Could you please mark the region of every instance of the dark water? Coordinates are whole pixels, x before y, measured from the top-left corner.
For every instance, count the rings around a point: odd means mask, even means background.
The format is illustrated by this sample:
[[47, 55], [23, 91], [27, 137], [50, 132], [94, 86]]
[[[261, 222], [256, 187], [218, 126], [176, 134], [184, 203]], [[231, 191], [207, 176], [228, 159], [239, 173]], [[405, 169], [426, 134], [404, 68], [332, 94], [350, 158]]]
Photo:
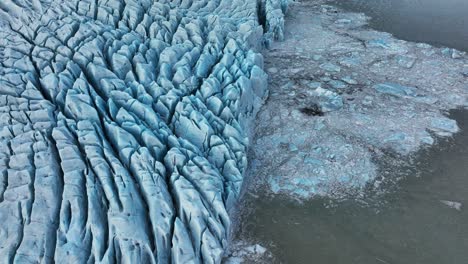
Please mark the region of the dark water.
[[468, 51], [468, 0], [336, 0], [332, 3], [347, 10], [358, 12], [363, 12], [372, 17], [370, 26], [380, 31], [390, 32], [398, 38], [412, 41], [429, 43], [438, 46], [447, 46], [462, 50]]
[[[457, 120], [462, 131], [450, 139], [440, 140], [436, 146], [418, 153], [413, 170], [405, 168], [385, 168], [392, 173], [402, 172], [405, 178], [397, 184], [386, 194], [373, 201], [369, 200], [368, 205], [352, 200], [331, 205], [327, 200], [313, 200], [301, 205], [296, 202], [290, 202], [280, 197], [272, 198], [260, 197], [249, 202], [249, 206], [253, 206], [253, 211], [241, 227], [244, 236], [251, 237], [268, 247], [277, 258], [277, 262], [285, 263], [368, 264], [374, 263], [393, 264], [459, 264], [468, 263], [468, 206], [468, 172], [468, 111], [456, 110], [450, 115]], [[461, 210], [457, 210], [442, 203], [441, 199], [463, 203]], [[418, 177], [410, 171], [419, 172]]]

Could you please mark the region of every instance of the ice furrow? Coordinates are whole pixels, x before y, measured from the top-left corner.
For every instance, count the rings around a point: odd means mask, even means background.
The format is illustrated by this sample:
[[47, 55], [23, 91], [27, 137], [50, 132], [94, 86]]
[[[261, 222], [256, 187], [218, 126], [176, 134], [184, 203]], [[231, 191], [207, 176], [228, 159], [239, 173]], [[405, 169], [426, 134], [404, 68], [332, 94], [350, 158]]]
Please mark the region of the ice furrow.
[[266, 78], [259, 49], [272, 38], [281, 39], [286, 0], [235, 1], [221, 0], [142, 1], [126, 0], [37, 0], [31, 1], [7, 0], [0, 3], [0, 170], [0, 219], [5, 224], [0, 227], [0, 263], [33, 263], [220, 263], [229, 240], [230, 213], [239, 195], [245, 170], [250, 124], [266, 95]]

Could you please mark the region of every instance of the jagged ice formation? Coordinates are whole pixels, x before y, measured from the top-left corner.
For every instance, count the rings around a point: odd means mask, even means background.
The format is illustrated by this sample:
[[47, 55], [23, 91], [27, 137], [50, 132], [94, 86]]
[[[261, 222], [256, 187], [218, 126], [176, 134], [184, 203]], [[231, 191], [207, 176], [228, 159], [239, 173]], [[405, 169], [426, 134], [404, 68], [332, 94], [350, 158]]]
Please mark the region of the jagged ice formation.
[[180, 1], [86, 0], [1, 0], [0, 6], [0, 205], [0, 263], [162, 263], [220, 263], [227, 242], [230, 224], [229, 212], [238, 197], [246, 164], [246, 150], [248, 146], [249, 124], [266, 95], [267, 76], [263, 71], [263, 60], [258, 51], [262, 43], [282, 38], [283, 14], [288, 6], [286, 0], [184, 0]]

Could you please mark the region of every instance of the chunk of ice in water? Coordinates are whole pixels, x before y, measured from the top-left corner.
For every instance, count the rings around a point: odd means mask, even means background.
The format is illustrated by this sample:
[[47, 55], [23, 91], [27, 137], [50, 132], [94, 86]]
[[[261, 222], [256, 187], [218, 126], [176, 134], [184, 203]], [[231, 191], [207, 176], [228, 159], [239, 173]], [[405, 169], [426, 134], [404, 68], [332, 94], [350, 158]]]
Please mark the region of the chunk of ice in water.
[[462, 205], [462, 203], [453, 201], [444, 200], [440, 200], [441, 203], [453, 209], [456, 209], [457, 211], [461, 211]]

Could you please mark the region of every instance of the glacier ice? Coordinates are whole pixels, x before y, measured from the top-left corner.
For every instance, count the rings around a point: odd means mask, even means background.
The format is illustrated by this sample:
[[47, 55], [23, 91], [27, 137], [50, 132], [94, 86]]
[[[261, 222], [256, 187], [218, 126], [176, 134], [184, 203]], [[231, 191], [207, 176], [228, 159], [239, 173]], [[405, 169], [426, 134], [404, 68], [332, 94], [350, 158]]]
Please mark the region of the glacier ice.
[[45, 0], [1, 0], [0, 7], [0, 220], [0, 262], [8, 263], [220, 263], [229, 238], [230, 224], [229, 212], [239, 195], [245, 169], [250, 123], [266, 95], [267, 81], [259, 48], [273, 39], [282, 39], [287, 0], [230, 1], [188, 0], [167, 1], [133, 0], [75, 0], [67, 1]]

